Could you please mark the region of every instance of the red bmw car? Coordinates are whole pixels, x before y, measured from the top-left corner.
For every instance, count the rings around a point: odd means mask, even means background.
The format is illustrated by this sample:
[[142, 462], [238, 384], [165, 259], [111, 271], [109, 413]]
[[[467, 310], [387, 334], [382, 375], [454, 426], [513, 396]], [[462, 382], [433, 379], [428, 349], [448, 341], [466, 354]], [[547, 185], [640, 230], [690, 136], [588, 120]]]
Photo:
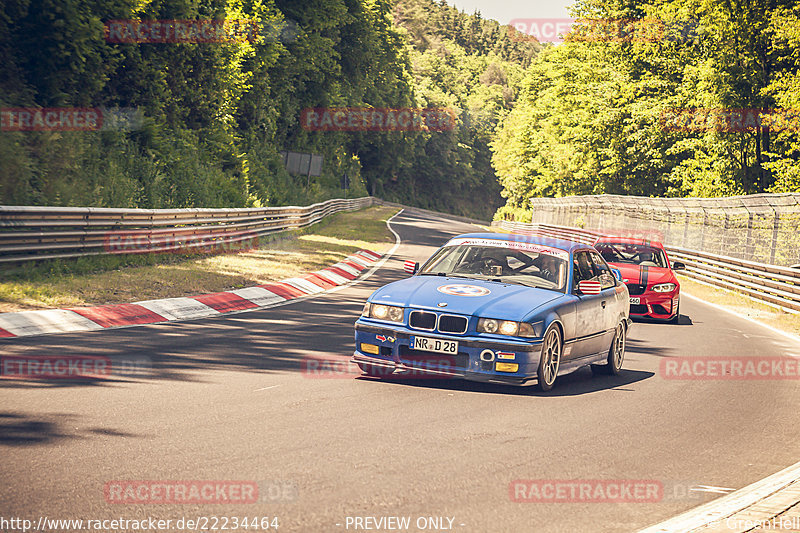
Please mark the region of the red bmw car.
[[684, 269], [685, 265], [680, 262], [671, 263], [661, 243], [639, 239], [607, 237], [599, 239], [594, 245], [608, 264], [620, 270], [623, 282], [627, 285], [630, 297], [630, 316], [646, 317], [673, 322], [679, 322], [680, 285], [674, 271]]

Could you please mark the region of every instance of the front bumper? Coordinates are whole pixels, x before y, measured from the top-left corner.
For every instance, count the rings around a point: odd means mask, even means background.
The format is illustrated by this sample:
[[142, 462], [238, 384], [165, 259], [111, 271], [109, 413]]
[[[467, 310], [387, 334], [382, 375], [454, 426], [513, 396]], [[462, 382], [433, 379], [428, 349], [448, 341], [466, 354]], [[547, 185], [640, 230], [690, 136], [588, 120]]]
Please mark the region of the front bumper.
[[679, 291], [677, 290], [670, 293], [659, 293], [648, 291], [640, 295], [631, 295], [630, 298], [639, 298], [641, 303], [637, 304], [630, 303], [630, 315], [634, 317], [645, 317], [663, 320], [668, 320], [673, 318], [678, 310]]
[[[356, 348], [352, 361], [399, 372], [399, 376], [430, 378], [455, 379], [521, 385], [536, 379], [541, 349], [541, 339], [533, 339], [529, 342], [472, 335], [451, 335], [413, 330], [402, 325], [391, 325], [361, 318], [355, 323], [355, 334]], [[458, 355], [450, 355], [414, 350], [409, 346], [412, 335], [458, 342]], [[496, 371], [497, 362], [518, 364], [517, 372]], [[363, 344], [377, 346], [379, 354], [368, 353], [361, 349]], [[493, 353], [492, 361], [485, 360], [487, 350]], [[502, 353], [503, 359], [499, 358], [498, 352]]]

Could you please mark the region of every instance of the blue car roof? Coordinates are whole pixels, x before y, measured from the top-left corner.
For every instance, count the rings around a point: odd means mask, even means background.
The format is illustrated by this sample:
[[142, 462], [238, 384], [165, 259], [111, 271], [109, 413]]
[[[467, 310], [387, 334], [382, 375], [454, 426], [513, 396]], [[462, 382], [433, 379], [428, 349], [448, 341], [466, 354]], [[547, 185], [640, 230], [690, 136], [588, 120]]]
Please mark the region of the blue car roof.
[[544, 245], [570, 252], [582, 249], [592, 249], [591, 245], [569, 240], [536, 235], [529, 235], [502, 233], [493, 233], [484, 232], [480, 233], [471, 233], [459, 235], [451, 238], [486, 238], [495, 239], [518, 242], [524, 242]]

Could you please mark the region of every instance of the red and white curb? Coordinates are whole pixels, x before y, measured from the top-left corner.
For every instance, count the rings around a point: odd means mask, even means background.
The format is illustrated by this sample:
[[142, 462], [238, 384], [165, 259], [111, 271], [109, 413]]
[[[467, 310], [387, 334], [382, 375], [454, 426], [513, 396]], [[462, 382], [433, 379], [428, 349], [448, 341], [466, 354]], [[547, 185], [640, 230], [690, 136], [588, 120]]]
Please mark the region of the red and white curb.
[[360, 250], [328, 268], [277, 282], [236, 290], [195, 296], [142, 301], [126, 304], [118, 304], [89, 307], [27, 311], [0, 314], [0, 337], [16, 337], [45, 334], [86, 331], [208, 317], [239, 311], [254, 309], [324, 292], [350, 283], [371, 267], [375, 267], [382, 255], [368, 250]]

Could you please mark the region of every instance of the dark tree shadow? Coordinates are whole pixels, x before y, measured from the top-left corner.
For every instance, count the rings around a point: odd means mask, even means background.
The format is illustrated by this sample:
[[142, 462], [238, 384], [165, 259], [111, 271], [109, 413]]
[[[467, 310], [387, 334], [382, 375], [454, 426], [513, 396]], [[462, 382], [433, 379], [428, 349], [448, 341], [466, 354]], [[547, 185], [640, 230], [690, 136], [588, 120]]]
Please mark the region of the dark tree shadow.
[[518, 386], [470, 381], [459, 379], [435, 379], [391, 377], [387, 379], [362, 376], [358, 380], [380, 382], [384, 384], [425, 388], [433, 388], [466, 392], [477, 392], [489, 394], [524, 396], [551, 396], [555, 397], [583, 395], [594, 392], [617, 389], [649, 378], [656, 375], [652, 372], [632, 370], [624, 370], [617, 376], [594, 376], [588, 368], [583, 368], [566, 375], [559, 376], [553, 389], [547, 392], [541, 392], [532, 385]]
[[680, 313], [678, 323], [668, 322], [647, 317], [630, 316], [633, 321], [639, 323], [643, 323], [666, 326], [682, 326], [693, 325], [693, 322], [690, 316]]

